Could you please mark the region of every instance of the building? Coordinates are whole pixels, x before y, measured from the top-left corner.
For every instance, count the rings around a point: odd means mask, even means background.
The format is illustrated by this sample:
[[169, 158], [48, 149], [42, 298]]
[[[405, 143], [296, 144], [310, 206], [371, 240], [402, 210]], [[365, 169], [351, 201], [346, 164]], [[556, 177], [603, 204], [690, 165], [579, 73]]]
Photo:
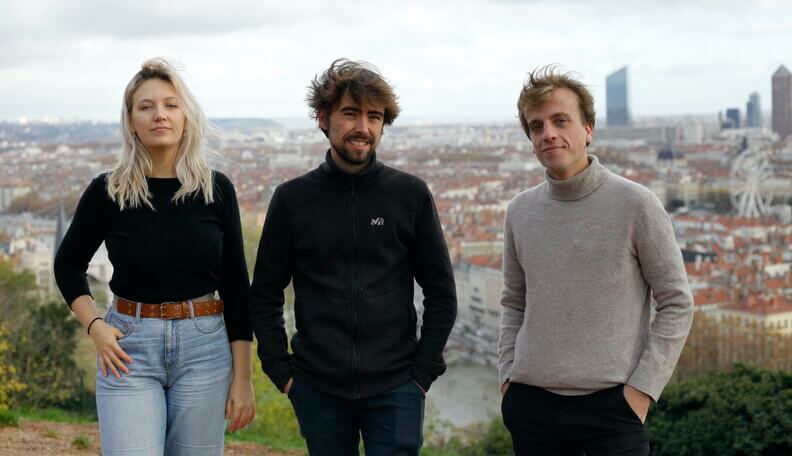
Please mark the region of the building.
[[451, 343], [461, 357], [467, 361], [482, 365], [497, 366], [498, 356], [498, 345], [500, 314], [501, 310], [500, 297], [503, 285], [503, 278], [498, 257], [475, 257], [454, 264], [454, 274], [456, 283], [458, 304], [458, 315], [451, 337]]
[[58, 215], [56, 221], [56, 228], [54, 238], [54, 248], [53, 252], [57, 252], [60, 245], [65, 236], [68, 225], [66, 218], [64, 206], [62, 200], [59, 206], [59, 210]]
[[621, 145], [631, 143], [636, 143], [662, 146], [676, 139], [677, 135], [677, 130], [675, 126], [656, 126], [634, 127], [609, 127], [605, 128], [597, 128], [595, 136], [595, 140], [598, 145], [606, 144], [613, 145]]
[[0, 183], [0, 212], [5, 212], [14, 200], [19, 197], [27, 195], [32, 191], [33, 185], [31, 182], [23, 181], [8, 181]]
[[739, 108], [728, 108], [726, 111], [726, 121], [724, 124], [724, 128], [740, 128], [741, 126], [740, 117], [740, 113]]
[[677, 126], [677, 141], [684, 144], [698, 144], [704, 141], [705, 134], [704, 130], [704, 126], [701, 122], [689, 121]]
[[661, 170], [665, 170], [683, 168], [687, 165], [684, 154], [674, 147], [673, 143], [669, 142], [666, 146], [660, 149], [657, 154], [657, 168]]
[[629, 126], [631, 122], [628, 95], [627, 72], [627, 67], [625, 66], [606, 77], [607, 127], [620, 126]]
[[750, 94], [748, 101], [746, 105], [746, 127], [752, 127], [757, 128], [762, 126], [761, 107], [759, 94], [756, 91]]
[[721, 365], [728, 366], [748, 360], [753, 364], [779, 370], [788, 370], [792, 368], [792, 304], [783, 296], [750, 296], [737, 302], [718, 309], [720, 337], [718, 341], [718, 355]]
[[778, 134], [780, 139], [783, 140], [792, 134], [792, 73], [783, 65], [776, 70], [772, 77], [772, 130]]

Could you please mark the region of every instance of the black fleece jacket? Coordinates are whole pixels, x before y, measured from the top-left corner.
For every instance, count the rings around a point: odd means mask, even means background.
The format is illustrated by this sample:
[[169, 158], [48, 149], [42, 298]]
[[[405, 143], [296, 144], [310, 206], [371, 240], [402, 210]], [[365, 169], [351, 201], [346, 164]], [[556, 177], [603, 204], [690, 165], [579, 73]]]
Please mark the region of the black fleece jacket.
[[[260, 240], [249, 304], [251, 323], [258, 342], [258, 354], [264, 371], [281, 391], [290, 379], [332, 395], [352, 399], [372, 397], [413, 379], [425, 390], [446, 369], [442, 353], [456, 316], [456, 294], [451, 264], [432, 196], [426, 184], [419, 178], [383, 165], [373, 157], [368, 167], [359, 174], [348, 174], [339, 169], [327, 153], [326, 161], [313, 171], [278, 186], [271, 200]], [[291, 279], [295, 294], [296, 333], [290, 342], [294, 354], [289, 354], [283, 316], [284, 291]], [[413, 304], [414, 280], [421, 286], [425, 299], [420, 341], [416, 336], [416, 312]]]

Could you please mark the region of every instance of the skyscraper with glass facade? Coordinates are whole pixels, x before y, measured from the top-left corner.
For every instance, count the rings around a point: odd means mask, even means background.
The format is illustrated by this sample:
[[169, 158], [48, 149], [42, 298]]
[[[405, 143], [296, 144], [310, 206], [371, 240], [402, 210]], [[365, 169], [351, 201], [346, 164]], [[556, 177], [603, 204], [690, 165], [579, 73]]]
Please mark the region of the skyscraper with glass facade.
[[776, 70], [772, 77], [772, 129], [778, 134], [780, 139], [784, 139], [792, 134], [792, 73], [783, 65]]
[[741, 128], [740, 117], [740, 112], [738, 108], [728, 108], [726, 111], [726, 120], [729, 128]]
[[746, 105], [746, 127], [762, 127], [762, 122], [760, 100], [759, 94], [756, 91], [750, 94], [748, 101]]
[[629, 126], [631, 122], [628, 97], [627, 67], [625, 66], [607, 76], [606, 81], [607, 122], [608, 127], [617, 126]]

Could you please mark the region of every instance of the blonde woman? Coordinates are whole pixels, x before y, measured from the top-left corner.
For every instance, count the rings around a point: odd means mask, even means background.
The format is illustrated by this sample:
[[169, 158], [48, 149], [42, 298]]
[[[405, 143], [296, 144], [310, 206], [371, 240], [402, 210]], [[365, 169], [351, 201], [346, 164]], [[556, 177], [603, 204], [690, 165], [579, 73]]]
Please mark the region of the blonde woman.
[[[226, 418], [231, 432], [248, 424], [256, 413], [251, 378], [251, 331], [247, 315], [248, 274], [244, 259], [239, 212], [234, 187], [226, 176], [209, 168], [206, 159], [212, 134], [202, 110], [172, 64], [163, 58], [146, 61], [125, 89], [121, 119], [123, 153], [115, 169], [92, 180], [82, 196], [71, 225], [55, 258], [55, 277], [65, 299], [93, 341], [98, 355], [96, 396], [103, 452], [108, 455], [222, 455]], [[86, 278], [87, 263], [104, 240], [115, 271], [109, 285], [115, 297], [111, 308], [102, 318], [94, 304]]]

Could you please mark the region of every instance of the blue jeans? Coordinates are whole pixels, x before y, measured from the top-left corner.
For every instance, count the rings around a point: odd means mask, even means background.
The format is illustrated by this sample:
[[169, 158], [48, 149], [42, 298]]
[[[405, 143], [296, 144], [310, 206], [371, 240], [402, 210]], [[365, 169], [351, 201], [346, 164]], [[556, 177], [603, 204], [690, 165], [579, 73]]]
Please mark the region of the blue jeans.
[[178, 320], [166, 320], [128, 316], [111, 309], [105, 317], [105, 321], [126, 335], [119, 341], [120, 346], [134, 361], [128, 365], [130, 372], [117, 379], [110, 372], [106, 378], [97, 370], [96, 398], [103, 454], [131, 456], [154, 455], [223, 455], [225, 422], [224, 411], [232, 375], [231, 353], [222, 315], [194, 317]]
[[362, 435], [366, 456], [403, 455], [418, 456], [423, 442], [422, 433], [424, 410], [424, 395], [417, 385], [411, 381], [382, 394], [365, 399], [351, 400], [325, 394], [294, 380], [289, 395], [299, 423], [300, 431], [307, 444], [310, 456], [345, 456], [358, 455], [359, 440]]

